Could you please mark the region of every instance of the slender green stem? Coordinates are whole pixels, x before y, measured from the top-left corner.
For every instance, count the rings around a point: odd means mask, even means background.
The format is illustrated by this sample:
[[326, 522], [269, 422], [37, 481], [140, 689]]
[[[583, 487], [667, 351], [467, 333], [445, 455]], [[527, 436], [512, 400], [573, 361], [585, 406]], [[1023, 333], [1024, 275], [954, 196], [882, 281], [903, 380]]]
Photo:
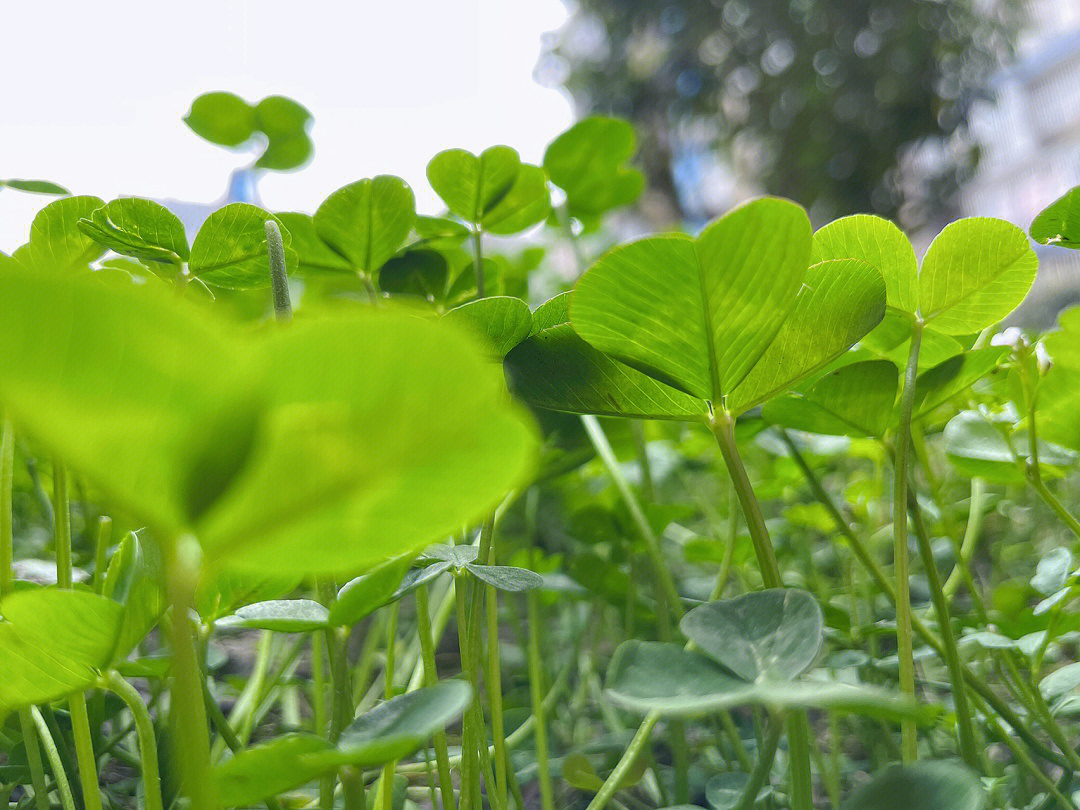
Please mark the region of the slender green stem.
[[194, 537], [181, 537], [166, 546], [167, 596], [171, 611], [172, 645], [173, 656], [170, 710], [170, 730], [173, 737], [174, 764], [183, 795], [189, 799], [191, 808], [214, 808], [215, 804], [210, 788], [208, 774], [210, 761], [209, 733], [202, 692], [202, 678], [197, 649], [197, 632], [189, 613], [194, 610], [194, 597], [199, 578], [201, 551]]
[[[481, 810], [480, 797], [480, 771], [477, 739], [483, 730], [476, 727], [475, 712], [470, 708], [463, 717], [461, 780], [462, 784], [460, 806], [464, 810]], [[468, 630], [468, 617], [467, 590], [463, 576], [456, 579], [456, 598], [459, 654], [463, 677], [473, 687], [474, 697], [474, 705], [479, 699], [479, 687], [476, 668], [471, 653], [471, 645]]]
[[265, 228], [274, 310], [276, 319], [281, 322], [288, 322], [292, 316], [292, 312], [284, 247], [281, 234], [277, 222], [271, 219], [265, 222]]
[[[13, 523], [12, 502], [14, 471], [14, 430], [11, 421], [5, 418], [0, 429], [0, 601], [11, 590], [14, 581], [13, 570]], [[40, 746], [34, 728], [34, 721], [29, 709], [21, 709], [18, 713], [21, 731], [28, 762], [37, 810], [50, 810]]]
[[[429, 593], [428, 587], [425, 583], [418, 588], [415, 595], [417, 619], [423, 665], [424, 681], [425, 686], [434, 686], [438, 680], [430, 618]], [[443, 810], [453, 810], [455, 806], [446, 732], [440, 730], [434, 735], [433, 739]]]
[[[386, 653], [384, 673], [384, 697], [388, 700], [394, 696], [394, 683], [398, 620], [400, 609], [400, 602], [395, 601], [387, 609], [389, 616], [386, 629]], [[396, 762], [391, 760], [384, 765], [379, 789], [381, 801], [381, 810], [392, 810], [393, 800], [393, 785]]]
[[477, 295], [478, 300], [484, 298], [486, 293], [482, 254], [482, 232], [478, 223], [473, 228], [471, 233], [473, 248], [474, 270], [476, 279]]
[[943, 587], [947, 601], [951, 602], [964, 579], [964, 570], [973, 556], [981, 536], [981, 529], [983, 516], [986, 486], [984, 479], [976, 477], [971, 479], [968, 518], [955, 565]]
[[[540, 638], [541, 628], [538, 597], [535, 591], [529, 590], [526, 595], [527, 605], [528, 647], [527, 651], [530, 692], [533, 716], [535, 720], [535, 742], [538, 777], [542, 810], [554, 810], [554, 798], [550, 770], [547, 734], [547, 713], [543, 698], [544, 693], [542, 660], [540, 652], [541, 642]], [[596, 810], [603, 806], [603, 802], [597, 804], [599, 793], [590, 805], [591, 810]]]
[[763, 580], [766, 588], [782, 588], [783, 584], [775, 554], [759, 505], [738, 451], [734, 431], [735, 421], [728, 413], [722, 411], [710, 426], [720, 449], [732, 481], [749, 530]]
[[[507, 792], [507, 775], [509, 768], [506, 749], [502, 698], [501, 669], [499, 650], [499, 632], [497, 591], [492, 585], [485, 585], [485, 594], [487, 649], [487, 661], [486, 684], [489, 701], [494, 752], [494, 775], [496, 783], [493, 788], [504, 803]], [[488, 564], [495, 564], [494, 546], [488, 557]]]
[[[730, 475], [752, 539], [765, 588], [784, 588], [772, 543], [758, 502], [739, 454], [734, 432], [735, 422], [728, 412], [722, 411], [712, 420], [711, 427]], [[790, 712], [787, 719], [788, 741], [791, 760], [790, 771], [793, 810], [813, 810], [813, 790], [810, 757], [809, 726], [804, 712]]]
[[678, 621], [683, 614], [682, 603], [659, 542], [620, 467], [611, 446], [596, 416], [586, 415], [580, 418], [589, 438], [608, 473], [611, 477], [635, 525], [645, 542], [658, 582], [659, 596], [666, 607]]
[[[893, 509], [894, 568], [896, 581], [897, 645], [899, 665], [899, 681], [901, 692], [911, 696], [915, 696], [915, 683], [910, 596], [907, 511], [908, 483], [907, 470], [911, 439], [911, 427], [923, 325], [921, 321], [915, 321], [913, 328], [901, 397], [899, 424], [897, 430], [894, 470]], [[901, 752], [904, 763], [914, 762], [917, 758], [917, 731], [914, 719], [906, 719], [901, 722]]]
[[102, 685], [112, 691], [124, 702], [134, 719], [139, 744], [140, 762], [145, 800], [145, 810], [163, 810], [163, 804], [158, 762], [157, 742], [152, 720], [142, 697], [136, 689], [116, 672], [109, 672], [103, 678]]
[[780, 717], [774, 717], [771, 722], [769, 730], [759, 754], [757, 763], [734, 810], [751, 810], [756, 802], [757, 796], [768, 780], [774, 760], [780, 737], [784, 727], [784, 723]]
[[[803, 472], [815, 495], [834, 519], [838, 529], [848, 542], [859, 562], [870, 575], [876, 585], [895, 606], [897, 599], [895, 587], [848, 523], [794, 445], [789, 441], [788, 447], [793, 450], [792, 457]], [[1064, 760], [1040, 742], [1029, 727], [989, 685], [965, 666], [962, 671], [965, 683], [1000, 715], [1028, 745], [1042, 757], [1064, 768]], [[942, 643], [919, 618], [912, 616], [912, 628], [944, 661], [945, 653]]]
[[909, 507], [926, 578], [938, 621], [939, 631], [952, 690], [952, 695], [956, 714], [961, 757], [971, 768], [978, 769], [981, 763], [975, 733], [973, 719], [964, 685], [963, 670], [940, 576], [918, 504], [912, 491], [909, 495]]
[[326, 706], [326, 676], [325, 653], [325, 636], [320, 633], [314, 633], [311, 638], [311, 655], [312, 677], [311, 698], [313, 730], [317, 734], [323, 734], [326, 730], [328, 724]]
[[[84, 692], [80, 692], [69, 699], [69, 708], [84, 806], [87, 810], [102, 810], [101, 795], [92, 737]], [[57, 585], [63, 589], [70, 589], [73, 584], [73, 573], [69, 498], [67, 471], [60, 459], [54, 459], [53, 478], [54, 540], [57, 564]]]
[[98, 520], [98, 529], [95, 539], [95, 545], [93, 587], [95, 592], [101, 594], [103, 590], [107, 571], [107, 553], [112, 531], [112, 519], [106, 515], [101, 515]]
[[[342, 769], [340, 776], [345, 810], [366, 810], [366, 802], [363, 775], [359, 769], [349, 766]], [[392, 796], [392, 789], [386, 793]]]
[[1061, 808], [1069, 810], [1075, 810], [1075, 804], [1063, 795], [1055, 783], [1041, 771], [1022, 746], [1017, 743], [1009, 733], [1005, 731], [992, 715], [986, 716], [986, 722], [993, 736], [1009, 748], [1015, 758], [1039, 783], [1050, 795], [1054, 796]]
[[70, 785], [55, 741], [39, 709], [35, 706], [29, 709], [30, 713], [54, 775], [63, 810], [75, 810], [76, 808]]
[[13, 564], [14, 560], [13, 545], [13, 507], [12, 503], [14, 472], [14, 432], [12, 423], [4, 418], [0, 432], [0, 599], [10, 591], [14, 582]]
[[646, 715], [616, 766], [588, 805], [587, 810], [602, 810], [611, 799], [625, 776], [633, 766], [646, 747], [653, 730], [660, 718], [660, 713], [653, 711]]

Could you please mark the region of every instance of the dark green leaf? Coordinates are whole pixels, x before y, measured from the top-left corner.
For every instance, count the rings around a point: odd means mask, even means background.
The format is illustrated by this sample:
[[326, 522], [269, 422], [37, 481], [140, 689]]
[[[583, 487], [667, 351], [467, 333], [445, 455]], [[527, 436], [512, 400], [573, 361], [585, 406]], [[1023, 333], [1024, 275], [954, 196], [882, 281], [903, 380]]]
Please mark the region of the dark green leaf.
[[274, 215], [285, 227], [291, 235], [291, 246], [298, 255], [298, 272], [303, 273], [332, 272], [347, 272], [353, 269], [346, 259], [327, 246], [317, 234], [313, 219], [310, 215], [294, 212], [285, 212]]
[[765, 403], [761, 413], [767, 421], [787, 427], [814, 433], [860, 437], [879, 437], [889, 428], [898, 385], [898, 370], [892, 362], [884, 360], [870, 360], [844, 366], [824, 376], [802, 393], [792, 393], [777, 397]]
[[681, 631], [704, 652], [740, 678], [752, 682], [768, 681], [775, 682], [794, 679], [812, 666], [819, 654], [823, 638], [823, 617], [817, 601], [807, 592], [796, 589], [769, 589], [699, 606], [685, 615], [680, 624]]
[[875, 775], [874, 779], [853, 792], [842, 805], [842, 810], [983, 810], [988, 804], [986, 793], [978, 777], [962, 765], [950, 762], [932, 761], [906, 765], [893, 765]]

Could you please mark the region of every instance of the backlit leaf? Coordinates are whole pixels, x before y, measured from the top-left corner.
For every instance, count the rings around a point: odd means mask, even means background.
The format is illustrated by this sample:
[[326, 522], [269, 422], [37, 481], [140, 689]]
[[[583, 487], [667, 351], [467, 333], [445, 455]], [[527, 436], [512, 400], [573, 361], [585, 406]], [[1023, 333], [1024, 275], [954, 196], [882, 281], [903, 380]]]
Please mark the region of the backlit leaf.
[[921, 314], [934, 330], [954, 335], [973, 333], [993, 325], [1004, 318], [1024, 300], [1035, 278], [1038, 261], [1023, 230], [1003, 220], [976, 217], [963, 219], [946, 226], [930, 245], [924, 258], [919, 279], [919, 298]]
[[415, 201], [412, 190], [401, 178], [388, 175], [381, 175], [373, 178], [360, 180], [335, 191], [319, 207], [314, 216], [315, 229], [320, 238], [335, 251], [347, 260], [356, 271], [372, 276], [394, 255], [409, 235], [415, 218]]
[[265, 223], [272, 219], [278, 222], [285, 249], [287, 270], [294, 273], [298, 262], [297, 253], [290, 247], [291, 236], [287, 229], [276, 217], [257, 207], [246, 203], [232, 203], [213, 213], [200, 228], [192, 246], [189, 267], [191, 274], [207, 284], [232, 289], [248, 289], [270, 286], [270, 272], [266, 240]]
[[1072, 189], [1051, 204], [1037, 215], [1030, 226], [1030, 234], [1032, 239], [1044, 245], [1054, 245], [1075, 249], [1080, 248], [1080, 186]]
[[494, 146], [485, 150], [478, 156], [462, 149], [449, 149], [434, 156], [427, 166], [427, 177], [433, 189], [446, 204], [450, 211], [468, 222], [479, 223], [486, 212], [506, 195], [516, 180], [521, 167], [520, 159], [516, 151], [506, 146]]

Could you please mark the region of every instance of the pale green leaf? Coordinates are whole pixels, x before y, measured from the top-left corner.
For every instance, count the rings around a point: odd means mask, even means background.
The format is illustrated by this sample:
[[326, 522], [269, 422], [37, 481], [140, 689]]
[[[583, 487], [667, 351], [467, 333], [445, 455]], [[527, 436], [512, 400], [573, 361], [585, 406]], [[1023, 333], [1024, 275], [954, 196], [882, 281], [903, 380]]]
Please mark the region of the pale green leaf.
[[99, 198], [90, 196], [76, 196], [54, 201], [40, 210], [32, 222], [29, 242], [14, 253], [13, 258], [25, 267], [36, 272], [53, 272], [70, 274], [86, 270], [90, 263], [104, 255], [105, 248], [81, 231], [78, 224], [80, 220], [91, 216], [95, 210], [104, 206], [104, 201]]
[[811, 262], [848, 258], [860, 259], [875, 267], [882, 275], [886, 286], [888, 306], [911, 314], [917, 311], [918, 267], [914, 250], [906, 235], [893, 222], [871, 215], [855, 215], [839, 219], [814, 232]]
[[230, 289], [250, 289], [270, 286], [270, 272], [264, 223], [272, 219], [278, 223], [285, 248], [286, 264], [289, 272], [295, 272], [298, 260], [296, 252], [291, 249], [291, 236], [284, 224], [271, 214], [255, 206], [245, 203], [232, 203], [211, 214], [201, 227], [192, 246], [189, 267], [191, 274], [207, 284]]
[[989, 218], [966, 218], [946, 226], [930, 245], [924, 258], [919, 279], [919, 298], [921, 315], [935, 330], [953, 335], [971, 334], [995, 324], [1007, 316], [1023, 301], [1035, 279], [1038, 261], [1024, 232], [1006, 221]]
[[472, 331], [490, 348], [492, 354], [500, 360], [513, 348], [530, 335], [533, 325], [532, 314], [527, 304], [519, 299], [505, 296], [492, 296], [468, 303], [449, 311], [444, 317], [450, 322]]

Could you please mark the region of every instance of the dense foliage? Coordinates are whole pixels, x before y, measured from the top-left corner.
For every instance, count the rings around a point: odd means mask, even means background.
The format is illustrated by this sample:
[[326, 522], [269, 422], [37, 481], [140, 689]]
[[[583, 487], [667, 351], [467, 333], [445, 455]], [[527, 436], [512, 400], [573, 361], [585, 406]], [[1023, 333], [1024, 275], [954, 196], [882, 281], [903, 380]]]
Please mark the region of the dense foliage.
[[[151, 200], [63, 196], [40, 209], [26, 245], [0, 260], [0, 794], [9, 807], [76, 810], [122, 807], [484, 808], [887, 808], [1074, 807], [1079, 679], [1074, 468], [1080, 448], [1080, 317], [1070, 310], [1045, 337], [999, 328], [1034, 283], [1037, 261], [1026, 233], [1004, 221], [976, 217], [947, 225], [920, 260], [898, 227], [870, 214], [839, 219], [814, 232], [802, 206], [773, 196], [741, 204], [696, 234], [655, 234], [586, 258], [575, 235], [642, 193], [632, 127], [618, 119], [586, 118], [555, 140], [537, 167], [506, 146], [438, 153], [427, 175], [446, 212], [417, 215], [412, 189], [393, 175], [362, 179], [334, 191], [312, 215], [231, 203], [212, 215], [191, 241], [174, 214]], [[258, 106], [216, 93], [186, 119], [197, 132], [226, 146], [274, 136]], [[544, 246], [573, 240], [582, 271], [573, 288], [531, 308], [529, 284], [547, 273]], [[1080, 246], [1080, 189], [1051, 205], [1030, 228], [1040, 243]], [[44, 181], [10, 181], [17, 190], [65, 195]]]

